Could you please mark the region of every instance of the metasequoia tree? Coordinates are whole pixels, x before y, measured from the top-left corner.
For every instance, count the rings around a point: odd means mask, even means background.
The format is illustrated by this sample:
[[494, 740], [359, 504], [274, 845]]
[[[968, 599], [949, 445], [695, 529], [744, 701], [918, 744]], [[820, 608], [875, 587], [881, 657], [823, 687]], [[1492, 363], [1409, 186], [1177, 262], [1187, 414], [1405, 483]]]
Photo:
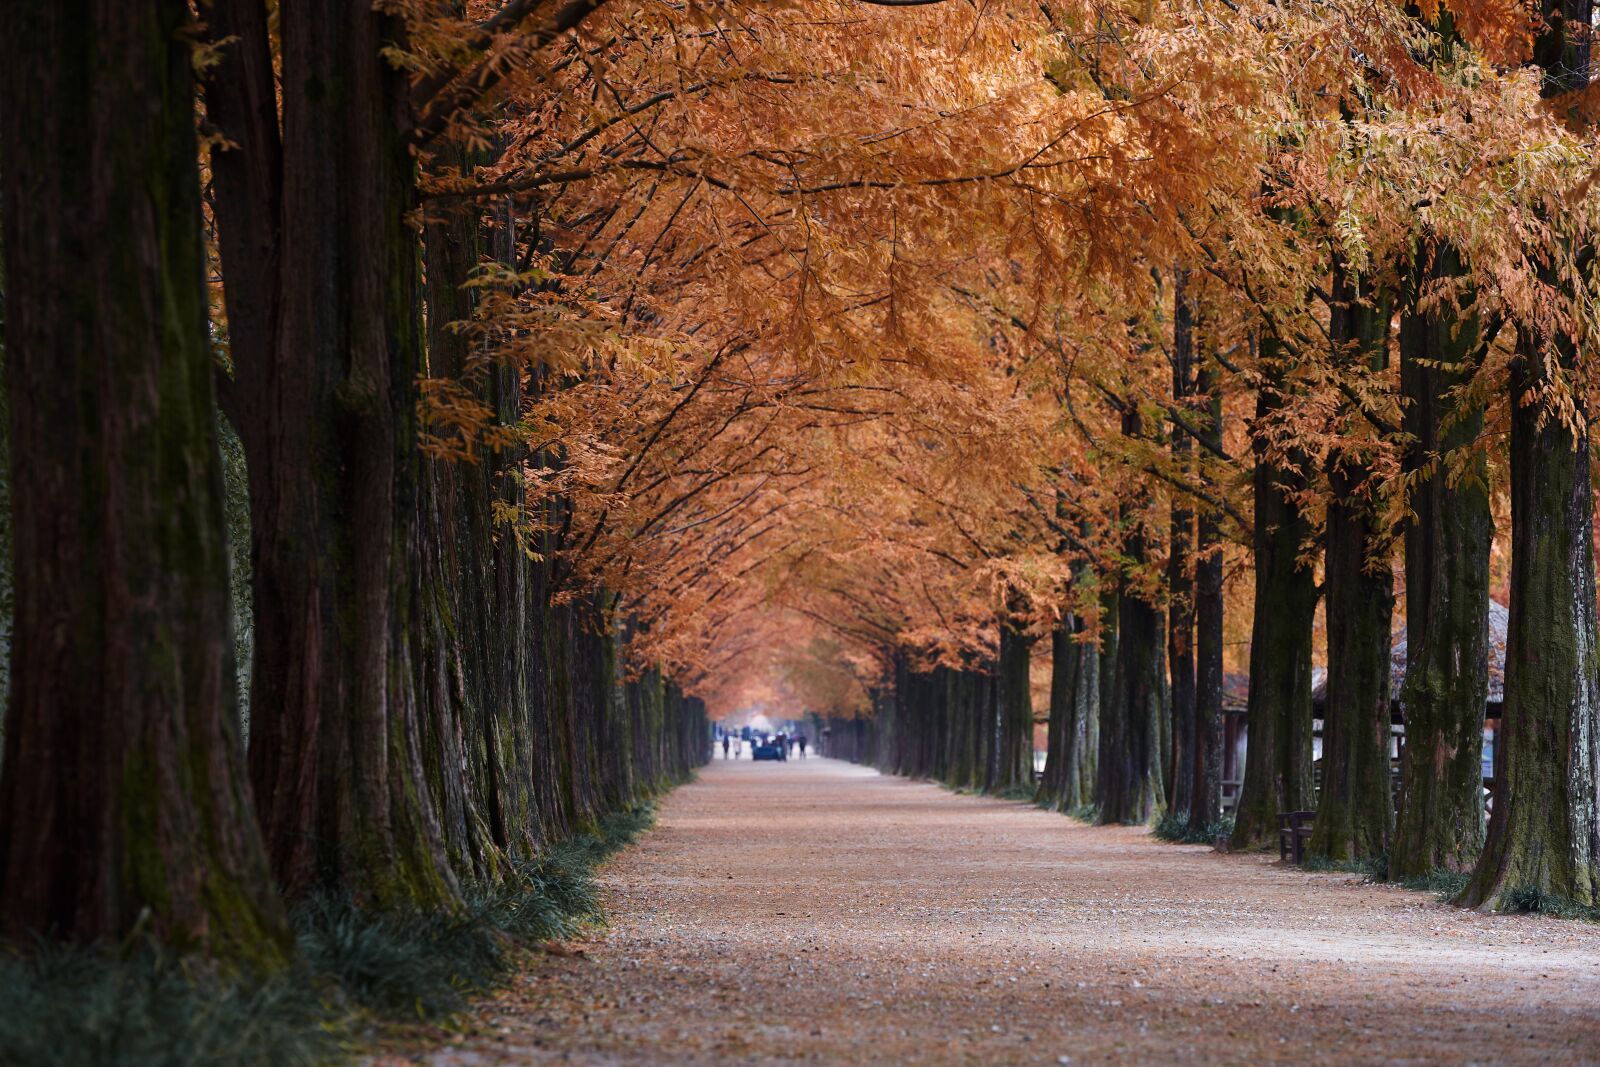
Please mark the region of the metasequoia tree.
[[[1325, 467], [1329, 493], [1324, 532], [1328, 671], [1324, 705], [1321, 785], [1310, 849], [1315, 854], [1341, 860], [1386, 856], [1393, 824], [1390, 782], [1391, 626], [1394, 603], [1390, 543], [1383, 521], [1375, 449], [1355, 443], [1330, 448]], [[1386, 297], [1336, 259], [1334, 266], [1329, 338], [1358, 369], [1381, 371], [1387, 359], [1390, 310]], [[1347, 418], [1363, 420], [1360, 411], [1350, 411]]]
[[[1511, 435], [1512, 569], [1506, 663], [1503, 773], [1496, 778], [1488, 839], [1462, 900], [1469, 904], [1496, 907], [1528, 906], [1527, 897], [1600, 905], [1600, 682], [1596, 661], [1597, 642], [1591, 477], [1587, 397], [1570, 385], [1587, 332], [1565, 319], [1546, 324], [1537, 320], [1520, 326], [1510, 370]], [[1587, 0], [1542, 3], [1542, 22], [1531, 56], [1540, 77], [1540, 93], [1568, 123], [1587, 124], [1587, 112], [1576, 102], [1591, 78], [1591, 8]], [[1567, 301], [1585, 298], [1572, 247], [1558, 232], [1538, 256], [1539, 279]], [[1545, 211], [1560, 210], [1556, 200]]]
[[280, 965], [290, 951], [284, 916], [273, 894], [243, 772], [236, 701], [221, 467], [214, 416], [206, 302], [187, 4], [28, 4], [15, 6], [0, 51], [0, 144], [6, 264], [5, 339], [16, 613], [0, 807], [0, 935], [21, 941], [38, 934], [83, 943], [120, 943], [141, 929], [174, 946], [259, 965]]

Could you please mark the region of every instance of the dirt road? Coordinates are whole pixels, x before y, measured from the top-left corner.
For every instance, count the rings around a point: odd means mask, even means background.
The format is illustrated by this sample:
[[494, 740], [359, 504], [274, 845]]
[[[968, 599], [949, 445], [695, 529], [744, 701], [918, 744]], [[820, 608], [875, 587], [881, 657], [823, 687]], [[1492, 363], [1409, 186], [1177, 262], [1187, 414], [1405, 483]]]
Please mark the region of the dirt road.
[[1600, 1063], [1600, 926], [1532, 917], [1482, 916], [1436, 903], [1426, 895], [1281, 867], [1267, 859], [1163, 844], [1136, 830], [1091, 827], [1017, 803], [962, 796], [837, 762], [814, 759], [783, 764], [717, 761], [663, 803], [660, 826], [604, 869], [612, 925], [586, 943], [586, 957], [548, 958], [504, 994], [483, 1004], [466, 1038], [418, 1057], [432, 1067], [501, 1064], [924, 1063], [928, 1064], [1277, 1063]]

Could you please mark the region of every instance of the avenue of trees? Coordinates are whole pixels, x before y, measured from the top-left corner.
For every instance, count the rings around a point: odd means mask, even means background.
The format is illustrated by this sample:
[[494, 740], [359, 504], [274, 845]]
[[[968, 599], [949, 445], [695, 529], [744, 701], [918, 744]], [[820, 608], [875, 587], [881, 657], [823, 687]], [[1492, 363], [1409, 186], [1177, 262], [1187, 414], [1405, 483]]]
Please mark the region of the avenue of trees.
[[[780, 5], [652, 0], [22, 1], [0, 41], [0, 145], [12, 638], [0, 781], [0, 936], [115, 944], [135, 929], [179, 948], [270, 967], [292, 954], [285, 905], [333, 892], [373, 909], [460, 909], [462, 890], [681, 777], [707, 756], [707, 719], [752, 705], [827, 716], [836, 753], [973, 789], [1030, 794], [1034, 717], [1050, 722], [1041, 803], [1122, 824], [1166, 816], [1202, 836], [1220, 825], [1223, 675], [1247, 673], [1249, 750], [1232, 842], [1253, 848], [1275, 837], [1278, 812], [1312, 807], [1312, 659], [1325, 657], [1328, 679], [1314, 853], [1336, 860], [1385, 857], [1391, 872], [1470, 871], [1464, 904], [1506, 908], [1528, 897], [1600, 905], [1600, 702], [1589, 425], [1596, 334], [1594, 117], [1588, 3], [1195, 0], [1053, 4], [816, 0]], [[1487, 823], [1479, 774], [1492, 596], [1509, 603], [1501, 764]], [[1390, 643], [1398, 625], [1408, 641], [1398, 815], [1389, 795]], [[1048, 705], [1035, 708], [1028, 669], [1037, 651], [1052, 661]]]

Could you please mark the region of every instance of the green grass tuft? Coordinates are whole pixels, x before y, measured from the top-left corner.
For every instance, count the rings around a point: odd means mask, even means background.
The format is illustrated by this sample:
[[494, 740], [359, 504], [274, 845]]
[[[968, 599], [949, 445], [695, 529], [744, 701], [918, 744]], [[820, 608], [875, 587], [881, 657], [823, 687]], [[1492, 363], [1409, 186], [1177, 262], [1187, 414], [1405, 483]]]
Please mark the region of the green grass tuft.
[[551, 847], [532, 860], [516, 863], [500, 882], [464, 885], [465, 912], [369, 912], [340, 897], [316, 897], [293, 913], [300, 958], [292, 970], [268, 977], [230, 977], [194, 959], [175, 959], [148, 947], [119, 958], [89, 949], [44, 946], [26, 953], [0, 951], [0, 1063], [42, 1067], [173, 1067], [187, 1063], [239, 1067], [296, 1067], [338, 1061], [349, 1056], [360, 1021], [435, 1019], [461, 1010], [469, 996], [497, 985], [517, 964], [516, 947], [573, 935], [602, 918], [594, 868], [654, 824], [654, 806], [645, 803], [604, 819], [597, 827]]
[[1538, 887], [1529, 886], [1508, 891], [1503, 896], [1503, 911], [1517, 913], [1533, 913], [1568, 919], [1574, 919], [1600, 923], [1600, 907], [1582, 904], [1565, 898], [1550, 895]]
[[1098, 812], [1097, 806], [1090, 804], [1087, 804], [1065, 810], [1063, 813], [1070, 818], [1088, 824], [1094, 824], [1097, 818]]
[[1433, 893], [1441, 900], [1452, 901], [1463, 892], [1469, 880], [1468, 874], [1441, 869], [1437, 869], [1427, 874], [1399, 880], [1395, 883], [1406, 889]]
[[318, 994], [308, 974], [299, 969], [270, 977], [232, 977], [194, 960], [180, 960], [149, 948], [117, 960], [85, 947], [44, 946], [28, 953], [0, 952], [0, 1062], [41, 1067], [159, 1067], [187, 1064], [224, 1064], [242, 1067], [305, 1067], [341, 1059], [346, 1051], [347, 1033], [339, 1017]]
[[1234, 822], [1232, 816], [1224, 816], [1213, 824], [1197, 824], [1190, 818], [1169, 812], [1162, 815], [1152, 827], [1151, 832], [1158, 839], [1174, 843], [1201, 844], [1213, 844], [1218, 836], [1226, 836], [1232, 833]]
[[1380, 882], [1387, 879], [1387, 858], [1382, 856], [1357, 859], [1340, 860], [1316, 855], [1308, 855], [1300, 865], [1303, 870], [1318, 872], [1332, 872], [1358, 874], [1371, 881]]

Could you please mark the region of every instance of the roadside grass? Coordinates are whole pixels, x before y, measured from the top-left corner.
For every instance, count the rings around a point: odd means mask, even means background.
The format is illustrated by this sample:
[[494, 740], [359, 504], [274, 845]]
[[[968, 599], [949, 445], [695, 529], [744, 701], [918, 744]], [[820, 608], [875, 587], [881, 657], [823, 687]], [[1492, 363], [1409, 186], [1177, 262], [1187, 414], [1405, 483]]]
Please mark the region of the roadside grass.
[[453, 914], [365, 910], [340, 897], [314, 897], [293, 911], [299, 960], [277, 975], [230, 975], [205, 963], [143, 944], [114, 955], [88, 948], [44, 945], [0, 954], [0, 1063], [22, 1067], [173, 1067], [190, 1063], [231, 1067], [307, 1067], [349, 1060], [372, 1029], [386, 1023], [441, 1020], [462, 1010], [471, 996], [492, 989], [513, 971], [523, 950], [604, 922], [593, 872], [598, 865], [654, 825], [655, 806], [647, 802], [605, 818], [596, 829], [555, 844], [533, 859], [516, 863], [499, 882], [464, 884], [465, 911]]
[[1190, 818], [1172, 813], [1164, 813], [1151, 828], [1152, 836], [1171, 843], [1202, 844], [1213, 845], [1218, 836], [1231, 835], [1235, 822], [1232, 816], [1222, 816], [1217, 822], [1197, 825]]
[[1600, 923], [1600, 906], [1587, 905], [1547, 894], [1536, 886], [1512, 890], [1505, 894], [1505, 911], [1516, 913], [1535, 913], [1561, 918]]
[[351, 1051], [352, 1027], [319, 991], [304, 967], [267, 978], [229, 976], [209, 966], [144, 947], [118, 959], [81, 947], [41, 946], [25, 955], [9, 951], [0, 958], [0, 1062], [26, 1067], [167, 1067], [185, 1064], [227, 1064], [242, 1067], [309, 1067], [344, 1059]]
[[[1471, 877], [1467, 873], [1438, 869], [1423, 875], [1394, 880], [1389, 876], [1387, 856], [1338, 861], [1313, 856], [1306, 859], [1301, 865], [1302, 870], [1352, 873], [1362, 875], [1369, 883], [1394, 885], [1410, 891], [1432, 893], [1440, 902], [1452, 903], [1460, 898]], [[1507, 891], [1503, 896], [1502, 914], [1539, 914], [1560, 918], [1600, 923], [1600, 907], [1586, 905], [1548, 894], [1535, 886]]]

